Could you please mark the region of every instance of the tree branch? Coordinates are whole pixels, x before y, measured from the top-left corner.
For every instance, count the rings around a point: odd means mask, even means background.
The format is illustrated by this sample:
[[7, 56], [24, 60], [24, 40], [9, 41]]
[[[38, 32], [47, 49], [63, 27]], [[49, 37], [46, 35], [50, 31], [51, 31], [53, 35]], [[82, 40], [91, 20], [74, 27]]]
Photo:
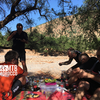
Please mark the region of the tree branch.
[[16, 0], [13, 4], [11, 8], [11, 14], [15, 13], [15, 8], [19, 3], [21, 0]]
[[33, 7], [29, 7], [21, 11], [19, 11], [15, 12], [15, 8], [21, 0], [16, 0], [12, 6], [11, 13], [2, 21], [0, 21], [0, 29], [4, 27], [7, 23], [19, 16], [25, 13], [33, 10], [37, 10], [39, 8], [36, 8], [37, 2], [37, 0], [35, 0], [35, 3]]
[[46, 19], [47, 20], [49, 21], [46, 15], [43, 15], [41, 14], [41, 10], [39, 9], [38, 8], [40, 16], [44, 16]]
[[16, 0], [12, 5], [10, 14], [4, 19], [5, 20], [0, 21], [0, 30], [2, 28], [8, 23], [12, 20], [19, 16], [24, 14], [30, 11], [34, 10], [38, 10], [40, 15], [40, 16], [44, 16], [46, 19], [47, 21], [48, 19], [46, 15], [42, 15], [41, 12], [42, 7], [41, 9], [42, 6], [38, 8], [36, 8], [37, 4], [37, 1], [39, 0], [35, 0], [34, 6], [32, 7], [28, 7], [25, 9], [21, 11], [15, 11], [15, 7], [18, 5], [21, 0]]

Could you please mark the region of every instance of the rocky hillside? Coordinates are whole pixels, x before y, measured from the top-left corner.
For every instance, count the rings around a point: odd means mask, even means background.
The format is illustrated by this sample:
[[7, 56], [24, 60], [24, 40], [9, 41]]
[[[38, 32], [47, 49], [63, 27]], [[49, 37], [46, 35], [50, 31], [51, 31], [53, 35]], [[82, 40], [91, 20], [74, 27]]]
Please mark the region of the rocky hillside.
[[67, 16], [63, 18], [64, 19], [58, 18], [56, 19], [46, 23], [42, 24], [38, 26], [29, 28], [30, 29], [24, 30], [28, 33], [29, 33], [35, 29], [40, 33], [42, 34], [47, 33], [52, 34], [50, 35], [54, 35], [58, 37], [59, 35], [63, 35], [66, 34], [70, 36], [73, 32], [74, 33], [76, 34], [74, 35], [79, 34], [81, 33], [82, 35], [82, 30], [76, 22], [76, 21], [75, 17], [74, 19], [73, 16]]

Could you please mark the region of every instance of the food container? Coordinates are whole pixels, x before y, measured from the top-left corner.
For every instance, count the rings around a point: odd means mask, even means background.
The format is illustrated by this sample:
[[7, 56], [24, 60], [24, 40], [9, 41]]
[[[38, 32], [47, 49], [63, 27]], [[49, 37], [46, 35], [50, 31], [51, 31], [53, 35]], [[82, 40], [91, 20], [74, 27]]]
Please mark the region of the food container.
[[57, 90], [57, 84], [47, 84], [43, 83], [41, 84], [40, 85], [40, 89], [43, 94], [47, 97], [48, 97]]

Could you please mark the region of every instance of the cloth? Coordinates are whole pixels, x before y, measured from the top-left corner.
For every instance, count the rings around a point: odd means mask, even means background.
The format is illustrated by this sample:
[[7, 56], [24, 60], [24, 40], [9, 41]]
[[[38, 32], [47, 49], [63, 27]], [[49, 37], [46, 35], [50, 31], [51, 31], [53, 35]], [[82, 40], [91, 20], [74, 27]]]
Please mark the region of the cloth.
[[81, 52], [76, 50], [75, 53], [76, 51], [77, 56], [72, 59], [75, 59], [76, 62], [80, 63], [79, 58], [79, 54], [80, 56]]
[[77, 56], [72, 59], [76, 59], [74, 60], [78, 63], [73, 66], [70, 68], [74, 69], [80, 66], [81, 66], [81, 62], [79, 60], [79, 55], [82, 53], [76, 50], [75, 53], [76, 51]]
[[[83, 78], [82, 80], [87, 81], [90, 83], [90, 87], [88, 91], [92, 96], [94, 92], [97, 88], [99, 88], [100, 87], [100, 83], [97, 82], [91, 79], [87, 78]], [[92, 72], [95, 74], [97, 74], [100, 78], [100, 62], [98, 62], [95, 66]]]
[[[73, 94], [69, 92], [65, 92], [63, 93], [59, 91], [55, 91], [47, 100], [74, 100], [74, 95]], [[85, 96], [81, 99], [83, 100], [87, 100], [87, 98]]]
[[70, 93], [69, 92], [65, 92], [63, 93], [59, 91], [55, 91], [48, 99], [49, 100], [66, 100], [71, 99], [69, 100], [74, 100], [74, 96]]
[[82, 53], [76, 50], [75, 53], [78, 55], [75, 57], [69, 59], [71, 60], [76, 59], [74, 60], [78, 63], [82, 63], [79, 61], [79, 55]]
[[15, 97], [17, 92], [22, 85], [21, 81], [20, 80], [16, 80], [13, 84], [11, 89], [12, 91], [13, 97]]
[[100, 62], [99, 62], [95, 65], [95, 69], [94, 67], [93, 72], [98, 73], [96, 74], [100, 74]]
[[83, 64], [80, 63], [78, 63], [73, 66], [70, 68], [74, 69], [81, 66]]
[[[96, 57], [91, 57], [88, 61], [80, 66], [80, 69], [88, 70], [87, 69], [91, 70], [91, 69], [98, 60]], [[96, 66], [96, 65], [95, 64], [95, 66]]]
[[[13, 82], [15, 78], [18, 74], [22, 74], [23, 72], [23, 71], [19, 66], [11, 64], [12, 63], [1, 63], [0, 66], [0, 94], [4, 93], [2, 92], [7, 92], [11, 91], [11, 88], [13, 84]], [[3, 97], [0, 97], [0, 100], [3, 100], [1, 98]], [[4, 69], [5, 69], [5, 70], [4, 71]], [[2, 96], [2, 95], [1, 94], [1, 96]]]
[[93, 95], [94, 91], [98, 88], [100, 88], [100, 83], [97, 82], [91, 79], [85, 79], [85, 81], [88, 81], [90, 85], [90, 87], [88, 91], [89, 94], [92, 95]]
[[[23, 31], [22, 31], [20, 35], [19, 36], [18, 31], [13, 37], [13, 42], [12, 49], [18, 52], [25, 52], [25, 43], [20, 41], [20, 39], [23, 40], [23, 39], [28, 40], [27, 33]], [[13, 33], [12, 31], [11, 35]]]
[[26, 57], [25, 52], [18, 52], [20, 60], [21, 61], [26, 61]]
[[[21, 91], [21, 93], [17, 95], [17, 96], [12, 99], [13, 100], [47, 100], [45, 96], [45, 94], [44, 96], [41, 92], [37, 92], [27, 91]], [[30, 94], [31, 93], [38, 94], [40, 96], [36, 98], [25, 98], [26, 94]]]

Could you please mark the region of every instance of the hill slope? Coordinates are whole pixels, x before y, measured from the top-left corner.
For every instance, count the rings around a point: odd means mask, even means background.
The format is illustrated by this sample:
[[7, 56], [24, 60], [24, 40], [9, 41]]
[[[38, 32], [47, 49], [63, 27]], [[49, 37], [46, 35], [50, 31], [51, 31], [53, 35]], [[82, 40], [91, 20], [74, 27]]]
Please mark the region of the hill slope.
[[73, 16], [67, 16], [63, 18], [64, 19], [58, 18], [53, 20], [49, 22], [39, 25], [35, 27], [32, 27], [26, 30], [24, 30], [28, 33], [29, 33], [35, 29], [41, 34], [48, 33], [49, 33], [49, 35], [53, 36], [51, 35], [55, 36], [54, 35], [58, 37], [59, 35], [63, 35], [66, 34], [70, 36], [71, 34], [72, 36], [72, 33], [76, 35], [76, 34], [80, 34], [81, 33], [82, 35], [82, 30], [76, 22], [76, 20], [77, 19], [73, 18]]

